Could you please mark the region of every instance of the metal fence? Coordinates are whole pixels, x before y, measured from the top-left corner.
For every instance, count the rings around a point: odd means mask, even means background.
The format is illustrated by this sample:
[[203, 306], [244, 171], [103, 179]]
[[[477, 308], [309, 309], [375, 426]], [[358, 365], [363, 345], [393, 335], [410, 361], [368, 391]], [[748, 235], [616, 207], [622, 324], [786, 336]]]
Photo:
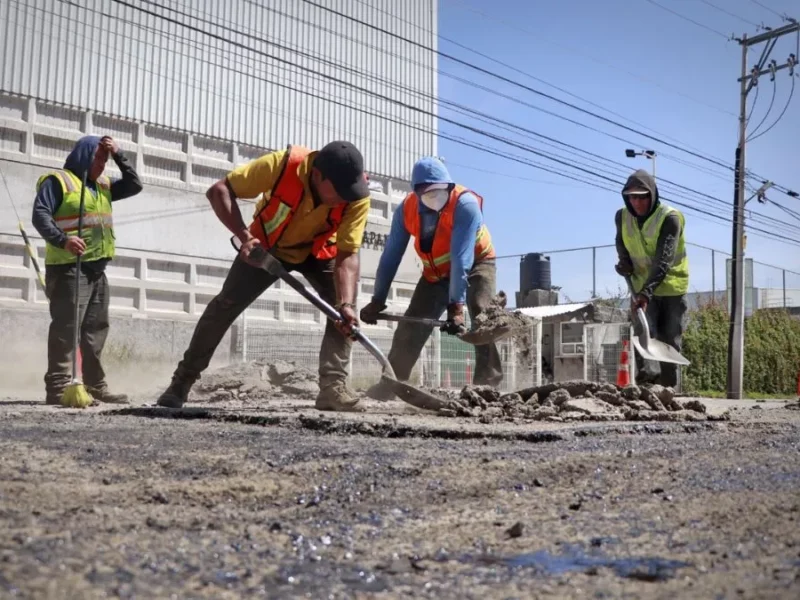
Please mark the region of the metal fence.
[[587, 324], [584, 328], [585, 341], [584, 346], [584, 378], [589, 380], [616, 383], [623, 349], [627, 345], [631, 379], [636, 371], [635, 364], [635, 359], [630, 336], [632, 327], [627, 323], [604, 323], [602, 324]]
[[[325, 328], [324, 318], [319, 311], [308, 305], [284, 305], [283, 320], [276, 320], [269, 300], [258, 299], [240, 316], [240, 334], [235, 341], [235, 352], [244, 361], [257, 359], [266, 361], [287, 360], [314, 372], [318, 369], [318, 358]], [[419, 358], [409, 380], [412, 384], [435, 388], [459, 389], [473, 380], [475, 365], [475, 347], [434, 329]], [[534, 321], [529, 331], [514, 338], [498, 342], [504, 378], [499, 387], [501, 391], [512, 391], [541, 383], [541, 321]], [[353, 344], [350, 363], [350, 385], [357, 389], [365, 389], [379, 380], [382, 371], [379, 363], [360, 344]], [[364, 333], [388, 356], [394, 333], [394, 324], [381, 324], [374, 326], [364, 326]]]
[[[560, 289], [560, 302], [575, 302], [597, 298], [607, 298], [627, 295], [624, 282], [614, 269], [617, 259], [616, 249], [613, 244], [543, 251], [533, 250], [551, 258], [552, 285]], [[746, 297], [748, 314], [755, 308], [800, 307], [800, 272], [790, 269], [746, 258]], [[687, 299], [690, 309], [712, 301], [723, 304], [728, 302], [730, 253], [697, 244], [686, 243], [690, 267], [690, 287]], [[519, 282], [519, 262], [522, 255], [509, 255], [498, 257], [498, 279], [507, 287]]]

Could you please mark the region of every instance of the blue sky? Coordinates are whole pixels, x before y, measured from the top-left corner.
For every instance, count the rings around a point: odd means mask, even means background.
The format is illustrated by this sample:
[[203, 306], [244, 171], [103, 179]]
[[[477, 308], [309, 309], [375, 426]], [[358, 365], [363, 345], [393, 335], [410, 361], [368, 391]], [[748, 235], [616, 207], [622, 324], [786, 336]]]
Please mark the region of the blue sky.
[[[535, 80], [440, 39], [440, 50], [639, 130], [733, 165], [737, 137], [741, 52], [738, 44], [662, 9], [647, 0], [566, 0], [557, 3], [516, 0], [497, 0], [489, 5], [479, 0], [440, 0], [440, 34], [542, 80]], [[609, 175], [620, 181], [636, 168], [652, 168], [646, 158], [626, 159], [624, 148], [651, 149], [670, 155], [657, 158], [657, 176], [723, 200], [725, 205], [688, 191], [680, 200], [731, 218], [733, 187], [733, 173], [668, 146], [594, 118], [441, 57], [439, 96], [619, 162], [624, 166], [593, 163], [517, 131], [505, 131], [442, 107], [440, 114], [595, 169], [612, 170]], [[484, 214], [500, 255], [614, 243], [614, 211], [621, 206], [622, 196], [441, 139], [439, 149], [457, 180], [485, 196]], [[795, 191], [800, 191], [796, 139], [800, 131], [800, 83], [795, 76], [797, 90], [780, 124], [747, 146], [747, 168]], [[777, 27], [784, 24], [777, 15], [749, 0], [711, 0], [713, 4], [739, 16], [735, 18], [699, 0], [658, 0], [660, 4], [723, 34], [757, 34], [757, 28], [745, 21]], [[592, 292], [592, 256], [590, 251], [551, 255], [553, 284], [564, 287], [561, 301], [587, 299]], [[747, 257], [800, 272], [800, 247], [750, 233], [747, 239]], [[687, 241], [730, 252], [731, 226], [683, 208], [687, 221]], [[573, 172], [556, 163], [443, 122], [439, 132], [534, 160], [556, 170]], [[754, 226], [800, 239], [800, 222], [774, 206], [753, 202], [748, 207], [779, 222]], [[621, 280], [612, 269], [617, 255], [611, 248], [597, 250], [597, 291], [600, 296], [619, 290]], [[712, 289], [711, 252], [690, 247], [691, 290]], [[443, 73], [463, 78], [635, 143], [629, 144], [457, 81]], [[792, 83], [787, 71], [779, 72], [773, 109], [761, 130], [771, 124], [785, 106]], [[512, 293], [518, 289], [518, 258], [500, 260], [498, 287]], [[751, 128], [761, 121], [771, 100], [773, 83], [764, 75], [751, 121]], [[755, 265], [755, 286], [781, 287], [781, 271]], [[796, 48], [797, 37], [783, 36], [771, 56], [782, 64]], [[759, 0], [776, 11], [800, 18], [800, 7], [792, 0]], [[800, 213], [800, 200], [772, 191], [768, 197]], [[725, 286], [725, 256], [716, 255], [715, 289]], [[787, 287], [800, 289], [800, 275], [787, 275]], [[758, 60], [761, 49], [750, 52], [749, 67]], [[673, 197], [669, 186], [661, 185], [661, 194]], [[587, 101], [577, 99], [550, 86], [556, 86]]]

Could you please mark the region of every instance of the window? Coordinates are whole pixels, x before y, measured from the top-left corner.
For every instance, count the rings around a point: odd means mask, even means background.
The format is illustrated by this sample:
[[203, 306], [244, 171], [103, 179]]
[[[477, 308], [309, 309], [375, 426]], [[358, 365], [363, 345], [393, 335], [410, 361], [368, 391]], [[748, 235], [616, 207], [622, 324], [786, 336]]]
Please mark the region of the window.
[[561, 343], [560, 354], [563, 356], [572, 356], [583, 355], [584, 351], [584, 324], [577, 322], [564, 322], [560, 324], [561, 326]]

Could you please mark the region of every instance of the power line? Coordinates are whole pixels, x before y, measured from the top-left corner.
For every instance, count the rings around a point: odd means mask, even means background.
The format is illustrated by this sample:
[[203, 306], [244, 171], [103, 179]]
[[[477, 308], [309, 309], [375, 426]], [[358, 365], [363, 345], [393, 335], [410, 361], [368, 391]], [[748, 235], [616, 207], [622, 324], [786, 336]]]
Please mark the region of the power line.
[[737, 19], [745, 23], [753, 26], [758, 28], [762, 26], [739, 15], [720, 7], [713, 3], [708, 0], [699, 0], [709, 6], [721, 12]]
[[780, 18], [785, 18], [785, 15], [782, 14], [778, 12], [766, 5], [762, 3], [757, 0], [751, 0], [752, 2], [760, 7], [769, 11]]
[[[755, 135], [767, 119], [773, 107], [776, 96], [777, 86], [777, 81], [773, 80], [772, 96], [771, 97], [770, 103], [762, 119], [754, 129], [751, 133], [751, 137], [747, 138], [748, 141], [753, 140], [752, 136]], [[753, 106], [755, 106], [755, 101], [757, 100], [759, 87], [756, 87], [756, 95], [754, 101]], [[749, 117], [747, 120], [749, 121]]]
[[[526, 151], [531, 152], [552, 161], [582, 172], [592, 176], [600, 178], [621, 186], [621, 182], [599, 174], [595, 171], [590, 170], [585, 168], [568, 163], [562, 160], [555, 159], [550, 155], [533, 150], [529, 147], [521, 145], [506, 138], [501, 137], [470, 126], [465, 126], [464, 124], [451, 120], [449, 121], [458, 126], [463, 127], [474, 132], [502, 142]], [[596, 182], [588, 182], [581, 179], [577, 179], [573, 176], [568, 175], [560, 171], [555, 171], [552, 169], [544, 168], [539, 164], [532, 163], [524, 160], [523, 164], [527, 164], [559, 175], [563, 177], [571, 178], [584, 183], [589, 183], [596, 186]], [[219, 37], [214, 34], [162, 16], [158, 15], [157, 16], [167, 21], [175, 22], [181, 26], [201, 32], [212, 37]], [[718, 215], [697, 209], [690, 205], [683, 203], [677, 202], [675, 203], [704, 214], [708, 214], [717, 218], [721, 218], [725, 221], [728, 221]], [[314, 74], [330, 78], [328, 75], [315, 72], [311, 70]], [[254, 51], [250, 48], [238, 43], [233, 43], [243, 47], [248, 50]], [[427, 112], [415, 107], [409, 107], [420, 112]], [[485, 150], [482, 147], [470, 145], [478, 149]], [[136, 10], [140, 10], [144, 12], [150, 12], [143, 9], [136, 8]], [[497, 154], [500, 156], [507, 157], [507, 154]], [[109, 15], [105, 15], [110, 18], [116, 18]], [[463, 140], [454, 140], [456, 141], [463, 142]], [[259, 53], [268, 56], [270, 56], [264, 53]], [[405, 103], [398, 103], [407, 106]], [[389, 101], [398, 102], [391, 99]], [[301, 92], [303, 90], [294, 90]], [[785, 238], [791, 241], [791, 238]]]
[[660, 4], [654, 0], [646, 0], [650, 3], [684, 20], [724, 38], [725, 40], [730, 40], [730, 36], [726, 35], [715, 29], [692, 19]]
[[[791, 102], [795, 88], [795, 77], [792, 77], [792, 83], [790, 92], [785, 105], [779, 116], [777, 118], [768, 128], [759, 134], [752, 137], [747, 140], [749, 141], [753, 141], [757, 139], [767, 133], [775, 127], [785, 114]], [[766, 114], [765, 117], [766, 120]]]

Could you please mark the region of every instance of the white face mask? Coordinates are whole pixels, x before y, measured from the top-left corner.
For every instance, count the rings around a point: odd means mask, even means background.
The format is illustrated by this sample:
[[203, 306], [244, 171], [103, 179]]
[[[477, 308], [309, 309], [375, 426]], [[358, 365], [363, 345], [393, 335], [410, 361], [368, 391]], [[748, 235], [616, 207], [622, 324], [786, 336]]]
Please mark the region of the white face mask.
[[432, 210], [437, 211], [442, 210], [447, 203], [450, 193], [445, 189], [435, 189], [427, 192], [421, 195], [421, 200], [424, 205]]

